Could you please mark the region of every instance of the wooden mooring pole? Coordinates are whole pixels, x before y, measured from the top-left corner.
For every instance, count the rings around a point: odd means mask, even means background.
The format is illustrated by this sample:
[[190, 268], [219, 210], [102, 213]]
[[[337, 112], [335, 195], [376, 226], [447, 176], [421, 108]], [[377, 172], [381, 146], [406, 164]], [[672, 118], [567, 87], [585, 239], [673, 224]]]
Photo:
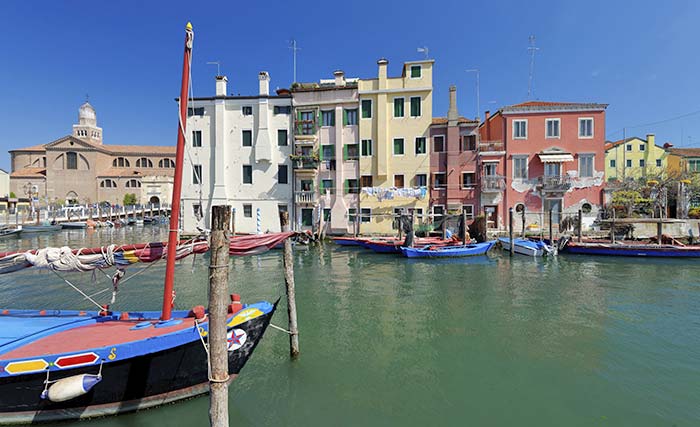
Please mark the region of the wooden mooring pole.
[[553, 214], [552, 208], [550, 208], [548, 213], [549, 215], [549, 244], [552, 245], [553, 245], [553, 226], [552, 222]]
[[460, 227], [462, 231], [462, 245], [466, 245], [467, 243], [467, 237], [468, 233], [467, 229], [466, 210], [462, 209], [460, 221]]
[[615, 219], [616, 213], [614, 208], [613, 207], [612, 213], [612, 217], [610, 233], [610, 237], [611, 243], [615, 244]]
[[514, 240], [513, 219], [513, 207], [509, 208], [509, 246], [510, 256], [512, 256], [514, 251]]
[[[290, 239], [284, 240], [284, 256], [283, 260], [285, 281], [287, 298], [287, 303], [289, 323], [290, 345], [290, 355], [293, 359], [299, 356], [299, 344], [298, 335], [297, 314], [295, 298], [295, 289], [292, 244]], [[280, 212], [280, 222], [282, 231], [287, 233], [290, 229], [289, 216], [288, 212]]]
[[229, 380], [226, 318], [227, 314], [229, 246], [228, 230], [230, 215], [230, 206], [212, 206], [211, 254], [209, 280], [209, 332], [208, 341], [211, 372], [210, 373], [210, 404], [209, 411], [210, 425], [214, 427], [228, 427], [228, 384]]
[[577, 224], [578, 230], [578, 234], [577, 241], [580, 242], [582, 241], [582, 211], [580, 208], [578, 211]]

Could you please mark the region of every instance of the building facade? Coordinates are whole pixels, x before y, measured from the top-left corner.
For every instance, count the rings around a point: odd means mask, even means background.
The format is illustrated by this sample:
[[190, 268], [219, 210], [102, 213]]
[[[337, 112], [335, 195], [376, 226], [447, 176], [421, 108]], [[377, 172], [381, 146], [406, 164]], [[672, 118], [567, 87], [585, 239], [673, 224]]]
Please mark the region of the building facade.
[[681, 175], [687, 173], [695, 173], [700, 172], [700, 148], [674, 148], [668, 147], [668, 156], [667, 163], [669, 172], [674, 173], [677, 175]]
[[97, 124], [96, 111], [87, 101], [80, 107], [78, 124], [74, 125], [72, 134], [42, 145], [10, 150], [11, 158], [10, 190], [18, 197], [28, 196], [37, 197], [40, 203], [87, 203], [108, 202], [112, 204], [121, 204], [125, 194], [135, 194], [141, 204], [170, 202], [163, 193], [154, 193], [144, 198], [141, 191], [143, 178], [150, 176], [160, 176], [172, 182], [174, 171], [175, 146], [103, 145], [103, 131]]
[[0, 169], [0, 197], [9, 197], [10, 189], [10, 176], [8, 172], [2, 169]]
[[440, 218], [444, 213], [453, 214], [460, 214], [464, 209], [468, 220], [472, 220], [479, 207], [480, 187], [478, 180], [477, 126], [479, 122], [458, 116], [455, 86], [450, 86], [449, 91], [449, 105], [447, 117], [439, 117], [433, 118], [430, 128], [430, 171], [433, 184], [430, 189], [430, 205], [434, 218]]
[[505, 189], [489, 201], [482, 200], [482, 208], [489, 226], [495, 228], [506, 228], [508, 219], [508, 209], [512, 207], [516, 212], [543, 213], [552, 210], [555, 223], [559, 220], [561, 213], [575, 213], [580, 208], [587, 214], [594, 215], [601, 206], [605, 169], [605, 110], [608, 104], [539, 102], [526, 102], [500, 109], [493, 115], [487, 114], [480, 128], [480, 149], [482, 153], [482, 186], [493, 176], [493, 181], [505, 181]]
[[270, 75], [264, 71], [259, 73], [259, 94], [251, 96], [227, 96], [227, 77], [216, 76], [216, 91], [214, 97], [196, 98], [190, 104], [187, 123], [187, 151], [183, 175], [182, 201], [183, 205], [183, 230], [193, 232], [200, 228], [210, 229], [211, 207], [217, 205], [231, 205], [235, 211], [235, 231], [239, 233], [275, 232], [280, 230], [279, 211], [291, 209], [292, 191], [292, 165], [290, 157], [292, 150], [291, 128], [292, 120], [292, 98], [288, 93], [280, 95], [269, 95]]
[[357, 121], [358, 113], [358, 79], [346, 79], [343, 71], [334, 71], [334, 79], [322, 80], [318, 83], [300, 83], [292, 86], [294, 113], [294, 153], [293, 157], [294, 181], [294, 220], [298, 230], [311, 229], [315, 224], [323, 228], [330, 234], [340, 234], [353, 233], [357, 226], [356, 221], [350, 221], [350, 210], [357, 211], [359, 204], [359, 193], [358, 188], [360, 147]]
[[381, 58], [378, 63], [378, 77], [371, 79], [359, 79], [359, 113], [356, 119], [359, 124], [360, 152], [360, 182], [349, 182], [348, 186], [354, 191], [360, 191], [360, 212], [350, 210], [350, 222], [354, 220], [355, 214], [359, 214], [360, 232], [364, 234], [387, 234], [396, 232], [396, 214], [415, 212], [419, 219], [428, 212], [429, 202], [427, 191], [430, 168], [430, 159], [428, 143], [432, 121], [432, 78], [433, 60], [404, 62], [401, 75], [397, 77], [387, 77], [388, 60]]
[[609, 181], [621, 181], [627, 178], [641, 178], [649, 175], [653, 176], [658, 175], [667, 170], [669, 153], [664, 147], [655, 144], [655, 134], [648, 134], [646, 139], [636, 137], [632, 137], [617, 141], [606, 143], [605, 158], [605, 163], [606, 179]]

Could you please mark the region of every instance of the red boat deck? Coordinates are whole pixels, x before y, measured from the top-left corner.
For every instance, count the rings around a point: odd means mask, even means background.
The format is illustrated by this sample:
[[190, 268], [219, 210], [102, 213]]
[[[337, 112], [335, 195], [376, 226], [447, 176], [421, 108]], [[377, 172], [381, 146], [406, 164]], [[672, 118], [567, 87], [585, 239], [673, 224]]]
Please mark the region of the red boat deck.
[[40, 355], [76, 352], [91, 349], [128, 343], [147, 339], [194, 327], [194, 318], [183, 318], [181, 323], [171, 326], [156, 328], [152, 326], [141, 329], [131, 329], [143, 320], [119, 320], [107, 321], [57, 332], [53, 334], [36, 340], [8, 352], [0, 356], [0, 361], [21, 358], [26, 358]]

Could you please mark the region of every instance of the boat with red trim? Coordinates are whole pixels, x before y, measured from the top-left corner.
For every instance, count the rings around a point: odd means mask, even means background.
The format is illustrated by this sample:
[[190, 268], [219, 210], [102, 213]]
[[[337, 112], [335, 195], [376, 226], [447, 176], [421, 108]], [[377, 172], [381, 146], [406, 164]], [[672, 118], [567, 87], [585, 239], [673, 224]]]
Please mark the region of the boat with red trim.
[[[184, 311], [173, 311], [175, 295], [173, 285], [176, 259], [208, 250], [208, 242], [199, 240], [180, 242], [178, 232], [184, 155], [191, 53], [194, 34], [189, 22], [186, 29], [181, 91], [179, 99], [179, 118], [171, 217], [167, 243], [139, 244], [120, 247], [113, 245], [94, 249], [46, 248], [40, 250], [0, 254], [0, 274], [17, 272], [31, 266], [50, 270], [99, 308], [97, 312], [63, 311], [0, 310], [0, 424], [25, 424], [80, 419], [129, 412], [177, 401], [205, 393], [209, 390], [208, 321], [203, 305]], [[167, 259], [161, 312], [112, 312], [107, 304], [102, 305], [60, 275], [64, 271], [90, 271], [114, 268], [112, 300], [110, 304], [114, 303], [119, 283], [129, 265], [141, 262], [155, 262]], [[238, 295], [232, 294], [227, 316], [229, 382], [240, 373], [266, 331], [277, 304], [263, 301], [247, 305], [242, 304]], [[232, 242], [229, 254], [243, 255], [269, 249], [292, 234], [279, 233], [274, 236], [263, 236], [242, 246]]]

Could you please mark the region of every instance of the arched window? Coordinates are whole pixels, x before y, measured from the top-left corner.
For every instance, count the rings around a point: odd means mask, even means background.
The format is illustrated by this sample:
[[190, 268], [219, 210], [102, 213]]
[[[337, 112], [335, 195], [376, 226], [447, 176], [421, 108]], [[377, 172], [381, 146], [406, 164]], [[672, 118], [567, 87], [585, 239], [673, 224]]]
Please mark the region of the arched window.
[[113, 167], [130, 167], [130, 163], [127, 158], [121, 157], [119, 157], [113, 160]]
[[175, 162], [168, 158], [164, 158], [159, 161], [158, 167], [161, 168], [174, 168], [175, 166]]
[[143, 157], [138, 159], [136, 163], [136, 167], [143, 168], [152, 168], [153, 164], [151, 160], [145, 157]]
[[67, 152], [66, 155], [66, 169], [78, 170], [77, 156], [77, 153], [73, 152]]
[[116, 188], [117, 186], [116, 182], [114, 180], [108, 179], [106, 179], [101, 181], [100, 186], [102, 188]]
[[141, 182], [135, 179], [131, 179], [126, 182], [126, 187], [131, 188], [140, 188], [141, 186]]

